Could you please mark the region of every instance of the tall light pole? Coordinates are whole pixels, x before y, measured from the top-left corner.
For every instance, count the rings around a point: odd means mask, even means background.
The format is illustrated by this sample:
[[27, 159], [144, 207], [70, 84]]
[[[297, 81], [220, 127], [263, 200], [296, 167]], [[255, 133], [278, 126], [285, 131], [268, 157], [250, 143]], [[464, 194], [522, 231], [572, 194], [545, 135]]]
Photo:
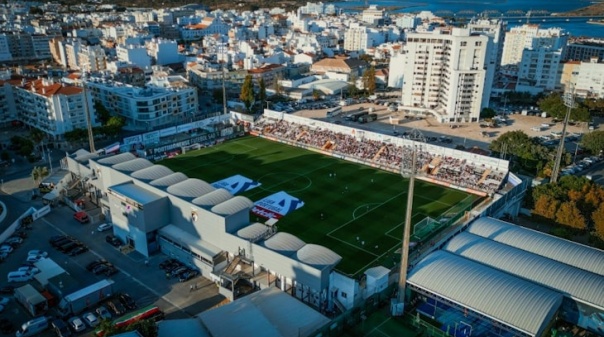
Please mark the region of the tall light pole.
[[85, 112], [87, 120], [87, 124], [88, 138], [90, 150], [91, 154], [96, 152], [94, 141], [94, 139], [92, 125], [92, 120], [88, 103], [88, 95], [86, 87], [86, 79], [85, 74], [83, 74], [81, 82], [83, 91], [83, 95]]
[[[404, 312], [407, 273], [409, 262], [409, 251], [413, 210], [414, 186], [417, 169], [418, 152], [420, 149], [420, 142], [425, 141], [425, 137], [417, 130], [413, 130], [412, 134], [414, 135], [413, 144], [413, 148], [411, 166], [406, 168], [401, 161], [401, 175], [409, 179], [405, 217], [404, 229], [401, 250], [401, 259], [399, 272], [398, 289], [398, 295], [395, 301], [392, 302], [391, 309], [392, 316], [402, 316]], [[403, 155], [402, 159], [405, 160]]]
[[564, 152], [565, 146], [566, 131], [571, 111], [575, 107], [574, 96], [574, 89], [572, 83], [569, 86], [569, 91], [566, 92], [564, 96], [564, 104], [566, 105], [567, 109], [564, 120], [561, 138], [557, 151], [554, 166], [552, 171], [551, 180], [552, 183], [557, 183], [559, 177], [561, 161], [562, 156]]

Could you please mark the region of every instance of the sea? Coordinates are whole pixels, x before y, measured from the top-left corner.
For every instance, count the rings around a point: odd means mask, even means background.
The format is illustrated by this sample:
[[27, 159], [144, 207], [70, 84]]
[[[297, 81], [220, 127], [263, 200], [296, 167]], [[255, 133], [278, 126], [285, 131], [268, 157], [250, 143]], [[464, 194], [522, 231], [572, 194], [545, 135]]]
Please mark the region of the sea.
[[[385, 7], [397, 8], [393, 13], [430, 11], [436, 14], [441, 13], [458, 13], [467, 16], [468, 11], [479, 13], [485, 12], [505, 14], [517, 11], [527, 12], [532, 11], [536, 16], [540, 13], [560, 13], [578, 9], [591, 5], [595, 1], [573, 0], [463, 0], [459, 1], [453, 0], [435, 0], [417, 1], [395, 0], [379, 0], [375, 1], [368, 1], [367, 4]], [[548, 19], [530, 20], [530, 23], [537, 23], [544, 28], [558, 27], [566, 30], [573, 36], [584, 36], [598, 38], [604, 38], [604, 25], [588, 23], [588, 19], [557, 19]], [[365, 6], [366, 1], [342, 1], [333, 3], [338, 7], [342, 8], [345, 12], [357, 10]], [[521, 20], [507, 20], [509, 28], [526, 23], [526, 19]]]

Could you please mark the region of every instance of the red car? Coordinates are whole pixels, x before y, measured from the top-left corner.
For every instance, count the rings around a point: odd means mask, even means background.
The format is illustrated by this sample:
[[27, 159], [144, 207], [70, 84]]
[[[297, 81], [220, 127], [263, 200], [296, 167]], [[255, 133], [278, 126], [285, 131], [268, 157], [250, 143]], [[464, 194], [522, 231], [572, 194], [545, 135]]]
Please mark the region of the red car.
[[89, 223], [90, 221], [90, 219], [86, 212], [82, 211], [81, 211], [74, 213], [74, 219], [83, 224]]

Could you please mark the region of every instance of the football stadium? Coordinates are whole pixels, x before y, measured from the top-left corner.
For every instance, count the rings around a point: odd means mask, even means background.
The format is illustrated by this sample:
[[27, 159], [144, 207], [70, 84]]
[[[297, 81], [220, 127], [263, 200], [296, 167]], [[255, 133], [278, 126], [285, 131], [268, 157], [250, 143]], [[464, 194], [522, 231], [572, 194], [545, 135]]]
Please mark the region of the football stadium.
[[[98, 155], [79, 150], [65, 160], [74, 177], [85, 181], [91, 193], [99, 196], [103, 212], [114, 223], [113, 234], [126, 244], [123, 249], [147, 256], [162, 253], [198, 269], [202, 276], [216, 282], [220, 293], [234, 302], [260, 289], [277, 288], [317, 310], [316, 322], [297, 330], [304, 336], [342, 332], [343, 327], [371, 321], [373, 326], [362, 335], [395, 335], [403, 329], [393, 317], [367, 318], [357, 308], [392, 297], [399, 271], [409, 173], [416, 176], [411, 233], [411, 251], [407, 277], [408, 326], [430, 323], [431, 335], [466, 336], [543, 336], [559, 319], [601, 334], [604, 309], [603, 252], [497, 220], [500, 216], [517, 216], [528, 182], [509, 172], [507, 161], [420, 142], [270, 111], [252, 121], [233, 113], [229, 124], [219, 127], [206, 123], [208, 135], [201, 131], [172, 138], [172, 143], [146, 144], [116, 155]], [[142, 135], [141, 139], [160, 139], [161, 129], [157, 135]], [[328, 326], [323, 317], [335, 318]], [[416, 167], [412, 167], [412, 155], [416, 154]]]

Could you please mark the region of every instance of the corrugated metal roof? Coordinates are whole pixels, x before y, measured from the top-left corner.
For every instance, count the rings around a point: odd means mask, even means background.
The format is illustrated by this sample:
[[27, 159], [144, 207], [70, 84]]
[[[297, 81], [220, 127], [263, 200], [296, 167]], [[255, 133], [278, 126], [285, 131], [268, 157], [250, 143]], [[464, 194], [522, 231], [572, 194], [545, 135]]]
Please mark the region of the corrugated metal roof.
[[162, 165], [153, 165], [153, 166], [140, 170], [136, 171], [130, 175], [137, 179], [149, 181], [155, 180], [169, 175], [175, 172]]
[[113, 191], [118, 194], [140, 203], [142, 205], [164, 198], [158, 195], [143, 187], [136, 185], [131, 182], [127, 182], [122, 184], [111, 186], [110, 185], [109, 190]]
[[297, 259], [302, 262], [309, 265], [317, 267], [325, 266], [332, 266], [338, 263], [343, 258], [331, 250], [323, 246], [318, 245], [314, 244], [307, 244], [299, 250], [296, 255]]
[[390, 271], [391, 270], [383, 266], [375, 266], [377, 267], [370, 268], [366, 270], [364, 274], [368, 277], [373, 277], [371, 278], [379, 279], [387, 275], [389, 275]]
[[562, 295], [556, 292], [497, 270], [461, 257], [445, 251], [436, 251], [421, 260], [410, 272], [407, 282], [412, 285], [426, 290], [498, 321], [530, 335], [541, 335], [562, 303]]
[[599, 307], [604, 311], [604, 277], [554, 260], [472, 234], [463, 232], [452, 239], [443, 249], [450, 252], [487, 265], [561, 292], [577, 300]]
[[112, 166], [113, 169], [120, 171], [129, 173], [144, 169], [153, 166], [151, 162], [146, 159], [142, 158], [137, 158], [132, 160], [119, 163]]
[[233, 198], [232, 194], [226, 190], [222, 188], [215, 189], [216, 190], [202, 196], [194, 199], [192, 203], [201, 207], [209, 209], [214, 206]]
[[197, 315], [213, 336], [228, 337], [236, 337], [254, 335], [260, 335], [264, 337], [298, 337], [311, 336], [319, 329], [329, 323], [329, 319], [305, 304], [284, 292], [274, 287], [269, 287], [241, 298], [225, 305], [203, 312]]
[[242, 196], [237, 196], [214, 206], [211, 210], [212, 212], [223, 216], [229, 216], [239, 212], [245, 209], [249, 210], [254, 206], [253, 202], [247, 198]]
[[255, 239], [265, 234], [269, 231], [269, 227], [264, 224], [260, 223], [254, 223], [237, 231], [237, 236], [238, 236], [244, 239], [249, 240]]
[[600, 250], [529, 229], [525, 228], [496, 219], [483, 217], [476, 220], [469, 227], [468, 232], [527, 251], [589, 271], [604, 276], [604, 251]]
[[307, 244], [297, 237], [289, 233], [283, 232], [278, 232], [273, 236], [263, 242], [263, 245], [268, 248], [275, 251], [288, 256], [294, 254], [304, 246]]
[[205, 259], [211, 260], [222, 252], [220, 248], [206, 241], [200, 239], [183, 230], [172, 224], [170, 224], [159, 229], [159, 233], [183, 245], [188, 246], [188, 248], [202, 255]]
[[184, 198], [196, 198], [211, 192], [215, 190], [215, 188], [206, 182], [202, 180], [194, 178], [188, 178], [188, 179], [172, 185], [167, 188], [167, 192], [176, 196]]
[[120, 163], [133, 160], [137, 158], [136, 156], [129, 152], [124, 152], [126, 153], [122, 153], [104, 158], [98, 160], [98, 163], [101, 164], [111, 166]]
[[172, 185], [174, 185], [180, 182], [187, 180], [188, 178], [186, 175], [180, 172], [176, 172], [167, 176], [151, 181], [149, 184], [156, 187], [168, 187]]

